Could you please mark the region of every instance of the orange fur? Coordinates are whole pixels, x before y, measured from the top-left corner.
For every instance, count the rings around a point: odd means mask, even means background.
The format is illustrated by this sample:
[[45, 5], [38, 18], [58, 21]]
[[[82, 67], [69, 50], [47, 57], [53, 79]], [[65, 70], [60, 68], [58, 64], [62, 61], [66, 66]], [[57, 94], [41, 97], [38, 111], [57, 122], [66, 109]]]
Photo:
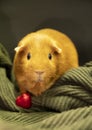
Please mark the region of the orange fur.
[[[26, 93], [24, 92], [28, 91], [37, 96], [38, 95], [39, 95], [46, 90], [52, 86], [57, 79], [61, 76], [68, 70], [74, 67], [78, 67], [78, 57], [76, 49], [72, 41], [64, 34], [55, 30], [51, 29], [43, 29], [36, 32], [29, 34], [22, 39], [19, 43], [17, 48], [16, 49], [15, 48], [16, 52], [14, 60], [14, 70], [15, 76], [19, 86], [21, 93]], [[27, 59], [27, 56], [29, 52], [31, 55], [30, 59]]]

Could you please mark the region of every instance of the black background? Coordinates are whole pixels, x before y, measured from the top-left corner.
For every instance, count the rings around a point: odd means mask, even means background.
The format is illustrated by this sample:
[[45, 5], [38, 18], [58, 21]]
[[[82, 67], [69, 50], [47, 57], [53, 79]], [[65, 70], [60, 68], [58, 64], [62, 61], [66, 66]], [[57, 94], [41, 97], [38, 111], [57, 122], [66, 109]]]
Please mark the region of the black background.
[[19, 40], [27, 34], [33, 31], [35, 31], [41, 28], [45, 28], [47, 27], [57, 29], [63, 32], [69, 36], [75, 44], [78, 50], [79, 55], [80, 65], [84, 64], [84, 63], [89, 61], [92, 60], [92, 0], [0, 0], [0, 42], [5, 46], [9, 53], [11, 58], [13, 59], [14, 53], [14, 47], [16, 47]]

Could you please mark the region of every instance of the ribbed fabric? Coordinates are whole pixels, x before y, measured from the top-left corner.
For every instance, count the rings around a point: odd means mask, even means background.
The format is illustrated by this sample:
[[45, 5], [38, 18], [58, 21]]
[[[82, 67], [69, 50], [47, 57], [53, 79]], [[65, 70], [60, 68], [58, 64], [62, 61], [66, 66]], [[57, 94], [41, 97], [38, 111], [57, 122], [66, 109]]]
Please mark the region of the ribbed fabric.
[[17, 106], [16, 107], [15, 101], [16, 97], [18, 94], [18, 92], [14, 83], [11, 79], [12, 79], [13, 74], [11, 73], [12, 67], [12, 63], [7, 52], [4, 47], [0, 44], [0, 130], [5, 130], [6, 128], [10, 130], [46, 130], [53, 130], [51, 129], [58, 130], [92, 130], [92, 62], [87, 63], [83, 66], [77, 67], [79, 68], [69, 70], [69, 71], [62, 76], [49, 90], [45, 91], [42, 95], [38, 97], [32, 96], [32, 107], [29, 109], [23, 109]]

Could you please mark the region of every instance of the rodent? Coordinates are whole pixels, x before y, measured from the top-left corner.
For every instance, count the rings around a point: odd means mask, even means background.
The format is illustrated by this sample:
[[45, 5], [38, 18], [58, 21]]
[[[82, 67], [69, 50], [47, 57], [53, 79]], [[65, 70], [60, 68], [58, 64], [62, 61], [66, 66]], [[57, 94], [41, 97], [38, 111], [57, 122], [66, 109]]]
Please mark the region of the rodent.
[[48, 28], [45, 28], [32, 33], [28, 34], [23, 38], [19, 41], [18, 45], [15, 49], [16, 53], [14, 59], [13, 67], [16, 80], [20, 89], [20, 91], [21, 93], [30, 92], [34, 95], [37, 96], [41, 94], [43, 92], [51, 87], [55, 82], [61, 76], [68, 70], [75, 67], [78, 67], [79, 63], [78, 62], [78, 54], [74, 44], [68, 36], [56, 30]]

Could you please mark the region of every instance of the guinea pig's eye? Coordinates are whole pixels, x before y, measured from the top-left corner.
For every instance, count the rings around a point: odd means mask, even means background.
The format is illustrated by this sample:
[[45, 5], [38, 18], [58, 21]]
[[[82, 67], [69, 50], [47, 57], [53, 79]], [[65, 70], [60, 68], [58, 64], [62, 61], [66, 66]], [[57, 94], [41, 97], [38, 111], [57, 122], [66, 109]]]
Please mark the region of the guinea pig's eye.
[[50, 54], [49, 52], [48, 57], [51, 61], [52, 57], [51, 52]]
[[27, 55], [27, 56], [28, 61], [31, 57], [31, 54], [29, 52]]

